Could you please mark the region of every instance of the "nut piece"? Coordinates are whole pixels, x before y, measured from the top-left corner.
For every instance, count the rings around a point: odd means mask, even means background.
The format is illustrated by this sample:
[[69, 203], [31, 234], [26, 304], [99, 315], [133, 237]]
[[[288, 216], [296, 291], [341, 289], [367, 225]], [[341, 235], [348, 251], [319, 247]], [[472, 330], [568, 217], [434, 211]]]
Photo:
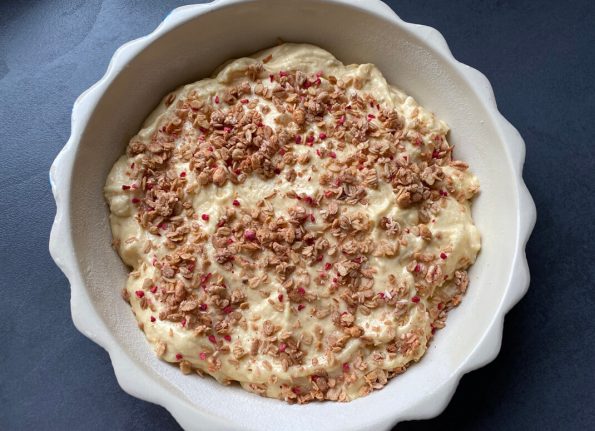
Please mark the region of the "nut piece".
[[167, 350], [167, 344], [161, 341], [156, 344], [155, 349], [156, 355], [159, 357], [163, 357], [165, 354]]
[[192, 371], [192, 366], [190, 362], [186, 360], [182, 360], [179, 364], [179, 367], [183, 374], [187, 375], [191, 373]]
[[429, 241], [432, 239], [432, 234], [429, 228], [424, 224], [420, 224], [419, 227], [420, 235], [424, 240]]
[[224, 168], [219, 167], [217, 168], [216, 168], [213, 174], [213, 183], [218, 186], [224, 186], [227, 181], [227, 174]]

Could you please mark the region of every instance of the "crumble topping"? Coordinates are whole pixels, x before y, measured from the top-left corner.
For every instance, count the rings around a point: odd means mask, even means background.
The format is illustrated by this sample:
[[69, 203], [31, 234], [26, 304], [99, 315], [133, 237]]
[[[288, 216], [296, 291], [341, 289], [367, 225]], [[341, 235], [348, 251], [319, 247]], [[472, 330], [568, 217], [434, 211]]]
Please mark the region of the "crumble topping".
[[468, 284], [466, 269], [474, 262], [481, 243], [470, 214], [470, 200], [480, 187], [464, 162], [455, 160], [446, 137], [448, 126], [388, 83], [372, 64], [345, 66], [321, 48], [300, 44], [285, 44], [227, 64], [212, 78], [187, 85], [166, 96], [131, 142], [108, 176], [105, 190], [116, 251], [132, 269], [123, 293], [158, 357], [178, 364], [183, 373], [209, 374], [224, 384], [236, 381], [249, 391], [295, 403], [323, 400], [349, 401], [379, 388], [422, 357], [436, 329], [444, 328], [447, 311], [459, 304]]

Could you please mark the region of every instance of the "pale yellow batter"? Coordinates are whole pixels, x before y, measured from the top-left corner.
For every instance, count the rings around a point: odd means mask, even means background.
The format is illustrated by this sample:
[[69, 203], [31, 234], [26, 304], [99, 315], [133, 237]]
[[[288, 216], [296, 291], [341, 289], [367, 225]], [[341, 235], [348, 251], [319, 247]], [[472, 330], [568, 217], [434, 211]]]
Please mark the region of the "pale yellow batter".
[[386, 81], [374, 65], [343, 65], [328, 52], [311, 45], [285, 44], [224, 65], [214, 77], [185, 86], [168, 95], [148, 119], [111, 170], [105, 185], [115, 248], [132, 270], [124, 292], [146, 337], [164, 360], [179, 363], [183, 372], [207, 373], [222, 382], [238, 381], [246, 390], [300, 404], [316, 399], [348, 401], [382, 387], [388, 379], [422, 357], [434, 330], [443, 326], [447, 310], [458, 303], [467, 286], [466, 268], [473, 263], [480, 248], [480, 236], [470, 216], [470, 200], [480, 186], [463, 162], [453, 161], [446, 137], [448, 126]]

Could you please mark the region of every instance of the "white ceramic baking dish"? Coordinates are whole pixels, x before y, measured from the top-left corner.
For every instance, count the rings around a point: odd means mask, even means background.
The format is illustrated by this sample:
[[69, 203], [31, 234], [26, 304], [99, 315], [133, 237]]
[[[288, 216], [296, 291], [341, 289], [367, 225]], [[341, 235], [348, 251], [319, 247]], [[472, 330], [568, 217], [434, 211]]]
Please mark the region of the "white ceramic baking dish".
[[[137, 397], [165, 406], [185, 429], [322, 430], [388, 429], [398, 421], [434, 417], [444, 409], [463, 374], [493, 360], [500, 349], [504, 314], [524, 295], [530, 281], [524, 248], [535, 221], [535, 206], [521, 178], [525, 149], [521, 136], [498, 112], [490, 84], [481, 73], [454, 60], [442, 36], [433, 28], [402, 22], [389, 7], [377, 0], [302, 0], [293, 2], [269, 0], [240, 1], [220, 0], [213, 3], [181, 7], [173, 11], [153, 33], [124, 45], [115, 54], [104, 77], [78, 98], [73, 108], [71, 137], [51, 168], [51, 184], [58, 208], [49, 243], [52, 257], [70, 280], [72, 315], [78, 329], [109, 352], [118, 381], [124, 390]], [[212, 379], [181, 375], [178, 369], [157, 359], [139, 330], [127, 304], [120, 297], [127, 271], [110, 245], [111, 236], [102, 188], [109, 169], [161, 97], [176, 87], [207, 76], [224, 61], [274, 45], [277, 39], [318, 44], [346, 63], [376, 63], [391, 84], [395, 84], [449, 123], [457, 157], [468, 162], [480, 180], [482, 190], [473, 207], [473, 216], [481, 232], [483, 249], [470, 273], [471, 285], [462, 305], [450, 313], [446, 328], [439, 332], [422, 361], [392, 381], [383, 389], [347, 404], [327, 402], [299, 406], [257, 396], [234, 387], [222, 387]]]

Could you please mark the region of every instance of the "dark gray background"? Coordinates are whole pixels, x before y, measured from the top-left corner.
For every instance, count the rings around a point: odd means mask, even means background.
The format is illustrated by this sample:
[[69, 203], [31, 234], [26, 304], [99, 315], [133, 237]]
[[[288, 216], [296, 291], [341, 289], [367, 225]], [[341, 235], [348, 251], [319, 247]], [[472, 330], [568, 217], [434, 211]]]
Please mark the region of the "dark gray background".
[[[501, 354], [493, 363], [464, 377], [448, 409], [434, 420], [400, 424], [399, 430], [420, 430], [456, 427], [460, 430], [547, 429], [595, 429], [595, 251], [594, 146], [595, 98], [595, 1], [437, 1], [405, 0], [389, 2], [403, 19], [436, 27], [444, 35], [457, 59], [484, 72], [492, 83], [501, 112], [519, 129], [527, 144], [525, 179], [538, 207], [538, 222], [527, 248], [532, 280], [528, 295], [507, 315]], [[5, 191], [0, 193], [0, 430], [173, 430], [179, 428], [165, 409], [130, 397], [118, 387], [107, 353], [76, 331], [70, 318], [68, 282], [48, 256], [48, 237], [55, 210], [48, 183], [49, 165], [69, 136], [71, 106], [78, 95], [102, 76], [115, 49], [123, 43], [152, 31], [172, 8], [184, 3], [175, 1], [5, 1], [0, 1], [0, 183]]]

